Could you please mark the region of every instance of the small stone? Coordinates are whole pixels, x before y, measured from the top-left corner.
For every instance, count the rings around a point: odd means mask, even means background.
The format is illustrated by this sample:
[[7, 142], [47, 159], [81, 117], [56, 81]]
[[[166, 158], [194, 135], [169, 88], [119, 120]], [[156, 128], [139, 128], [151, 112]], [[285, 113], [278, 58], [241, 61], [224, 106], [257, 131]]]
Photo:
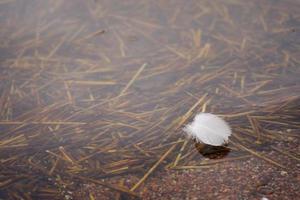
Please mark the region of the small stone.
[[279, 173], [283, 176], [287, 175], [288, 173], [286, 171], [282, 171]]
[[65, 195], [65, 199], [67, 200], [71, 200], [73, 198], [69, 195]]
[[258, 192], [261, 194], [265, 195], [269, 195], [273, 193], [273, 189], [269, 187], [265, 186], [262, 186], [258, 188]]

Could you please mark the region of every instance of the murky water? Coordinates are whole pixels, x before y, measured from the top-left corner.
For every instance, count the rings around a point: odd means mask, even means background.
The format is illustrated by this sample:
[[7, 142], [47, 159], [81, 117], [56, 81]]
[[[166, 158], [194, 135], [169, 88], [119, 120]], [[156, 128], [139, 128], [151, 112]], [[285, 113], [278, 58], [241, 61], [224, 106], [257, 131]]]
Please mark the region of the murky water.
[[[296, 1], [271, 0], [267, 1], [196, 1], [160, 1], [62, 0], [48, 1], [26, 0], [1, 0], [0, 6], [0, 198], [5, 199], [120, 199], [132, 198], [155, 199], [259, 199], [263, 197], [274, 199], [292, 199], [299, 196], [299, 143], [300, 117], [299, 112], [300, 76], [299, 59], [300, 3]], [[207, 156], [200, 155], [193, 141], [186, 139], [181, 128], [199, 112], [209, 112], [220, 115], [232, 126], [233, 135], [228, 146], [230, 151], [216, 152]], [[241, 183], [231, 185], [231, 181]]]

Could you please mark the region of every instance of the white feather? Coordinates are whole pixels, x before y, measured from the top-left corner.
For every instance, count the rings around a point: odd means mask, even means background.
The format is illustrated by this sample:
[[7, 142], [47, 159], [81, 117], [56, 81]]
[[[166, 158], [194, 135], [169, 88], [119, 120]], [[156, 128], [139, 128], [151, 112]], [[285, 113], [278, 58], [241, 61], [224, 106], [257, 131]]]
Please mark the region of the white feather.
[[197, 142], [201, 142], [207, 144], [216, 146], [220, 146], [228, 142], [228, 137], [232, 134], [231, 129], [229, 125], [221, 118], [213, 114], [209, 113], [201, 113], [197, 114], [192, 122], [184, 127], [183, 129], [187, 134], [189, 136], [195, 139], [196, 139]]

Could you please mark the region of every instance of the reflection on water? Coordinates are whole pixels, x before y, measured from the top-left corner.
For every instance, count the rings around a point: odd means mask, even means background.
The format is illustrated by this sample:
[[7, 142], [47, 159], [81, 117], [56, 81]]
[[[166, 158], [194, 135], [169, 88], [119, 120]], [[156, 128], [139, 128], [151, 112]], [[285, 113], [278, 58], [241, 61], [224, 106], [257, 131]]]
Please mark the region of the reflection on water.
[[[221, 170], [231, 170], [223, 163], [234, 162], [238, 174], [240, 166], [246, 166], [245, 159], [253, 158], [251, 163], [264, 169], [285, 170], [289, 175], [289, 181], [284, 180], [284, 186], [290, 189], [285, 193], [274, 192], [273, 196], [280, 199], [297, 195], [292, 189], [298, 184], [292, 174], [299, 160], [299, 102], [300, 87], [299, 48], [299, 2], [289, 0], [247, 1], [231, 0], [226, 2], [217, 0], [163, 1], [115, 1], [107, 0], [69, 1], [7, 0], [0, 2], [0, 132], [0, 190], [0, 197], [6, 199], [111, 199], [134, 198], [157, 199], [156, 194], [161, 194], [165, 200], [169, 198], [167, 191], [156, 191], [153, 186], [158, 172], [166, 179], [154, 184], [163, 184], [171, 173], [177, 174], [187, 169], [190, 176], [195, 173], [192, 169], [199, 169], [204, 166], [217, 167]], [[184, 138], [181, 127], [192, 119], [195, 114], [202, 111], [210, 112], [221, 115], [231, 124], [234, 133], [228, 148], [233, 149], [226, 157], [219, 160], [208, 161], [199, 154], [193, 142]], [[223, 199], [232, 195], [233, 200], [241, 197], [254, 198], [261, 197], [256, 191], [252, 192], [254, 185], [245, 184], [245, 191], [236, 196], [228, 191], [239, 190], [239, 186], [229, 187], [227, 192], [209, 192], [205, 198]], [[198, 197], [202, 189], [202, 181], [197, 188], [178, 192], [174, 198]], [[98, 185], [97, 191], [77, 191], [84, 184]], [[205, 178], [205, 171], [196, 172]]]

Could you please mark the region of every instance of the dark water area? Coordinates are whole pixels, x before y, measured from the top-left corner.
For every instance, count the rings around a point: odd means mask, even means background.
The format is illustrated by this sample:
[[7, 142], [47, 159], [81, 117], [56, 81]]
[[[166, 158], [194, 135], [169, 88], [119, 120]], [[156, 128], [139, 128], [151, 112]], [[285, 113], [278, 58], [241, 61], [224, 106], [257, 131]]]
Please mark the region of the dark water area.
[[[214, 0], [165, 1], [135, 0], [118, 1], [114, 0], [57, 0], [49, 1], [27, 0], [0, 0], [0, 199], [120, 199], [299, 199], [300, 167], [300, 102], [300, 1], [271, 0], [259, 1], [230, 0], [226, 1]], [[202, 149], [192, 140], [185, 137], [182, 129], [198, 112], [209, 112], [220, 116], [230, 124], [233, 133], [227, 147]]]

